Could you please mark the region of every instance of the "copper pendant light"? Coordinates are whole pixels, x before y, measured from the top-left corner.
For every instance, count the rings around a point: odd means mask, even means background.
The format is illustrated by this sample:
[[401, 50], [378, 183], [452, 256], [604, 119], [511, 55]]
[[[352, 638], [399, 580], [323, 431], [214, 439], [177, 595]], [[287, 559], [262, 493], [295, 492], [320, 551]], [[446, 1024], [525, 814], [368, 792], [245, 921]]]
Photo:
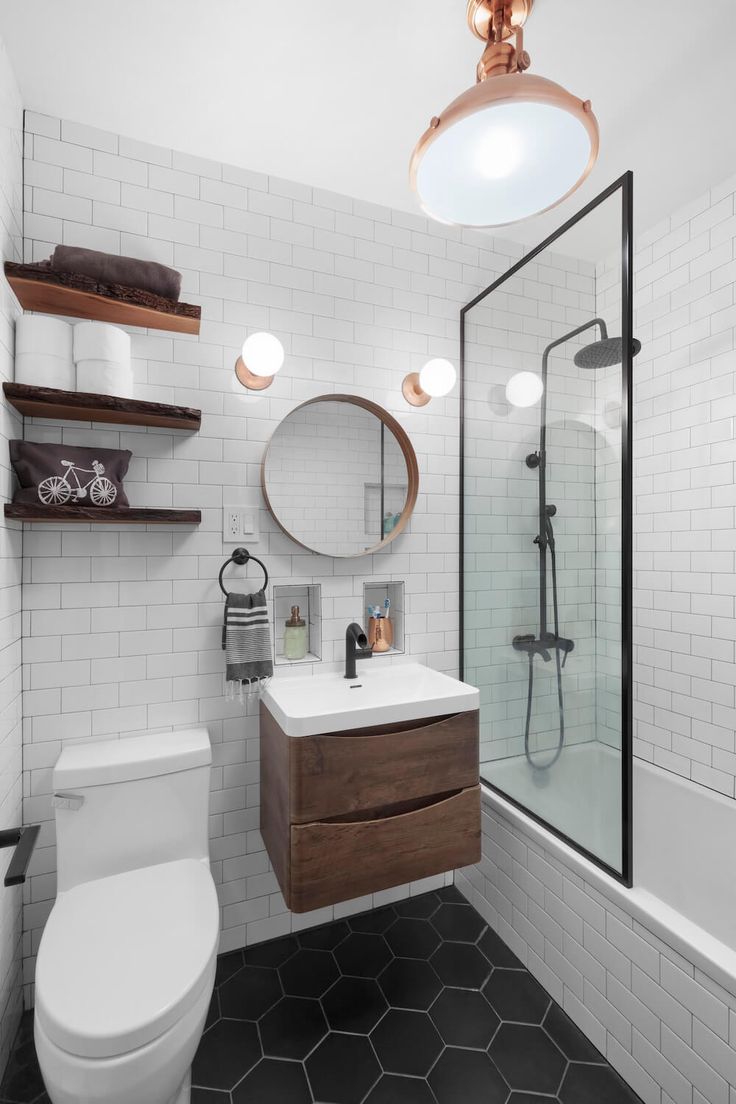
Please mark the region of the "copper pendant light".
[[467, 0], [467, 18], [471, 31], [487, 43], [477, 69], [477, 83], [452, 102], [439, 116], [435, 116], [415, 147], [410, 164], [410, 182], [425, 213], [443, 223], [476, 227], [490, 227], [511, 224], [556, 206], [580, 186], [596, 162], [599, 143], [598, 125], [589, 100], [581, 100], [553, 81], [526, 73], [531, 61], [523, 46], [523, 28], [532, 8], [533, 0]]

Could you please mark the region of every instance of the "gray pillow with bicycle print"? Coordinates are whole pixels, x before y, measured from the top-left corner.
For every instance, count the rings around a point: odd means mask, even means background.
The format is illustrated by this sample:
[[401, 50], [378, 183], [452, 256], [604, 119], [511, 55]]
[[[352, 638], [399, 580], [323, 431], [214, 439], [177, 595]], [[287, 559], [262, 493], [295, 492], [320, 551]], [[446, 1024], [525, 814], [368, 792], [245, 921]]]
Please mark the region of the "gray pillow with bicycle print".
[[132, 454], [129, 450], [118, 450], [65, 445], [56, 443], [42, 444], [12, 439], [9, 443], [11, 463], [19, 483], [13, 498], [14, 503], [51, 505], [82, 505], [90, 507], [127, 507], [129, 503], [124, 491], [123, 482]]

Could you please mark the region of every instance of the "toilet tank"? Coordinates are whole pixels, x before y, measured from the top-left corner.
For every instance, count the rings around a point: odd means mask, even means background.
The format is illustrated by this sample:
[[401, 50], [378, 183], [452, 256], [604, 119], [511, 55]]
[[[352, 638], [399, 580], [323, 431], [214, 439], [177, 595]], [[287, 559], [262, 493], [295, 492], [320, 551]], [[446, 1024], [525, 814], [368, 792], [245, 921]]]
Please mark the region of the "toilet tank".
[[69, 746], [63, 750], [52, 773], [57, 840], [58, 890], [65, 891], [80, 883], [150, 865], [191, 857], [208, 862], [208, 827], [211, 748], [207, 729], [200, 728]]

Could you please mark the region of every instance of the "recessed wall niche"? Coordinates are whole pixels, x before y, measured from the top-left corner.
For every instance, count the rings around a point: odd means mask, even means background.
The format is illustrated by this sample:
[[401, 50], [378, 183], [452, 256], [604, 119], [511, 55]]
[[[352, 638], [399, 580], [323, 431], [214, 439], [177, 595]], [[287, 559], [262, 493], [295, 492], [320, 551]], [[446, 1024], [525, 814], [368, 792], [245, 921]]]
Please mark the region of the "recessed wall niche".
[[[320, 662], [322, 655], [322, 617], [321, 588], [320, 584], [273, 585], [273, 615], [274, 663], [278, 666]], [[307, 644], [307, 654], [301, 659], [288, 659], [284, 652], [284, 631], [293, 606], [299, 606], [301, 619], [306, 622]]]
[[389, 614], [391, 625], [391, 642], [388, 648], [384, 651], [374, 649], [374, 656], [404, 653], [405, 585], [403, 581], [363, 583], [363, 608], [366, 630], [371, 638], [371, 626], [370, 609], [377, 606], [385, 614], [385, 599], [390, 599]]

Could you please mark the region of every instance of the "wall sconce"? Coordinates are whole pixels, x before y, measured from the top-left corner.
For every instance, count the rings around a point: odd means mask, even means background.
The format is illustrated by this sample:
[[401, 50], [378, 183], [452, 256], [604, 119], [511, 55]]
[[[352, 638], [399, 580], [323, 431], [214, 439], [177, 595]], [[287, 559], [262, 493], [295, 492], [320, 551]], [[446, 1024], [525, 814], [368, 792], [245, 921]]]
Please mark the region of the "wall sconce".
[[410, 405], [420, 407], [429, 403], [431, 398], [444, 396], [450, 392], [454, 386], [457, 378], [455, 368], [451, 362], [443, 358], [435, 358], [428, 361], [419, 372], [410, 373], [404, 379], [402, 385], [403, 396]]
[[268, 388], [283, 364], [285, 357], [284, 349], [278, 338], [268, 332], [257, 332], [248, 336], [242, 346], [241, 355], [235, 363], [235, 374], [239, 382], [247, 389], [259, 391]]

